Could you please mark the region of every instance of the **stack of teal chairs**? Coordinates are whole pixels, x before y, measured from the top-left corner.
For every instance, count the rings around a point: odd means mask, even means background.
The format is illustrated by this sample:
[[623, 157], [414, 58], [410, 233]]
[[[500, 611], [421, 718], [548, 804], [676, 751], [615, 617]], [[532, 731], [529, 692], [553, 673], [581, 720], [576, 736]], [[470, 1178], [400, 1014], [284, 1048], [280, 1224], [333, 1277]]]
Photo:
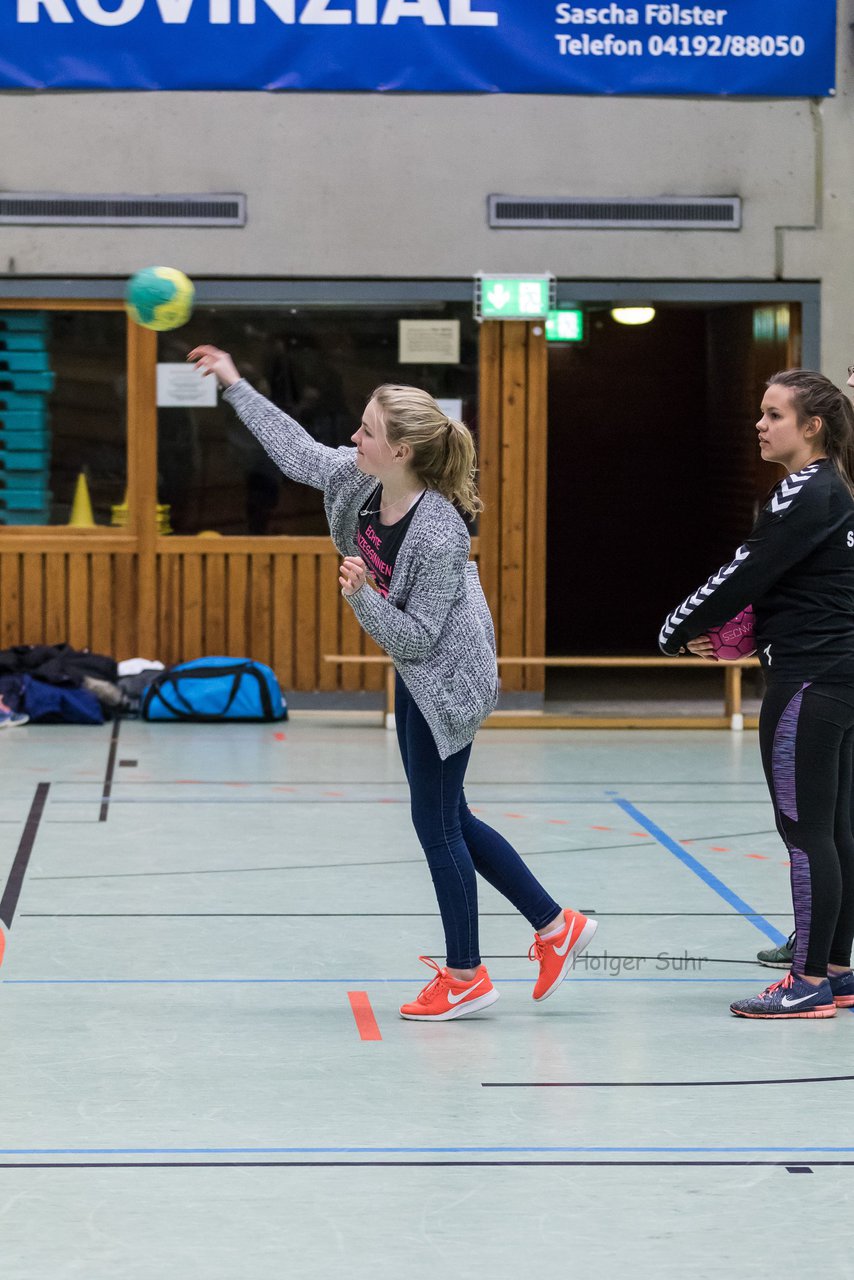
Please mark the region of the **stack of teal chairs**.
[[0, 312], [0, 525], [39, 525], [49, 523], [52, 495], [49, 489], [50, 473], [50, 443], [48, 398], [55, 385], [55, 374], [50, 371], [46, 313]]

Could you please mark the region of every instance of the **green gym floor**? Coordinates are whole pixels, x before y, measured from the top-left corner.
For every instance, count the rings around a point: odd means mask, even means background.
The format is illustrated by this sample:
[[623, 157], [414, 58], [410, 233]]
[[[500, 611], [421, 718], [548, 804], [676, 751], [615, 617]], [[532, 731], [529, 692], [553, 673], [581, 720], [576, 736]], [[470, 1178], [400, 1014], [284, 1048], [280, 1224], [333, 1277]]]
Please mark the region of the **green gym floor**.
[[418, 954], [442, 957], [442, 935], [429, 876], [411, 827], [394, 735], [374, 726], [298, 715], [284, 725], [35, 727], [0, 732], [0, 912], [7, 941], [0, 981], [0, 1231], [4, 1276], [17, 1280], [266, 1280], [280, 1277], [510, 1280], [537, 1271], [568, 1277], [851, 1277], [854, 1175], [854, 1017], [773, 1023], [732, 1018], [727, 1005], [783, 975], [755, 964], [755, 953], [790, 932], [788, 869], [761, 778], [755, 734], [699, 732], [481, 732], [469, 767], [469, 803], [513, 840], [554, 896], [599, 918], [599, 933], [567, 982], [542, 1006], [531, 1002], [530, 928], [488, 886], [482, 886], [482, 952], [502, 999], [479, 1016], [432, 1026], [401, 1021], [396, 1007], [429, 980]]

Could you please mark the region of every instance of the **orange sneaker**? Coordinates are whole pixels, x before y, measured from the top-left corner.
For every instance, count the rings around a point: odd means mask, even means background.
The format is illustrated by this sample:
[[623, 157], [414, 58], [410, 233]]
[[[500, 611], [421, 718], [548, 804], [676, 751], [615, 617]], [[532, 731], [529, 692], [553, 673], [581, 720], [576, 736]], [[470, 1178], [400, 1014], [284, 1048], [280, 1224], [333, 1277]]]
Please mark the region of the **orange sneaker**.
[[537, 933], [529, 952], [529, 959], [539, 961], [539, 975], [533, 993], [533, 1000], [540, 1001], [549, 997], [565, 978], [576, 956], [584, 950], [596, 932], [598, 922], [570, 909], [565, 909], [563, 913], [565, 922], [564, 928], [546, 941]]
[[430, 957], [420, 956], [420, 960], [437, 971], [436, 975], [412, 1002], [400, 1007], [399, 1013], [404, 1019], [436, 1021], [453, 1019], [486, 1008], [499, 998], [499, 992], [493, 987], [485, 966], [481, 964], [471, 982], [464, 982], [453, 978], [445, 968], [440, 968]]

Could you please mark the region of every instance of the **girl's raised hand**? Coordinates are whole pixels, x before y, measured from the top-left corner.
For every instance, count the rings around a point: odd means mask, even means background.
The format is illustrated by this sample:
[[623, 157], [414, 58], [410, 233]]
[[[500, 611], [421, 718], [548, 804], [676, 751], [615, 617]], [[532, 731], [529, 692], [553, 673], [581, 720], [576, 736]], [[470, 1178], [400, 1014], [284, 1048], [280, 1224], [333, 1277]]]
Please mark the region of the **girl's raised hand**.
[[229, 354], [209, 344], [195, 347], [187, 356], [187, 361], [194, 361], [198, 370], [205, 376], [213, 373], [222, 387], [229, 387], [240, 379], [240, 375]]
[[339, 575], [339, 582], [344, 596], [353, 596], [365, 583], [367, 576], [366, 566], [361, 557], [346, 557], [340, 566]]

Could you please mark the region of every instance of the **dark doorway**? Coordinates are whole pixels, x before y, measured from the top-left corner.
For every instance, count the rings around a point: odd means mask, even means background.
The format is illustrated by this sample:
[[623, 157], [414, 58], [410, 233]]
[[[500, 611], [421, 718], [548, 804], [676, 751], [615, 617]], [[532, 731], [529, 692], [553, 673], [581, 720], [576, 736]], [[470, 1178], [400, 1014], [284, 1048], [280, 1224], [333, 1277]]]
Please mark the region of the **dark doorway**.
[[606, 307], [587, 316], [589, 338], [585, 344], [549, 346], [549, 407], [547, 601], [547, 651], [549, 655], [656, 654], [657, 633], [668, 610], [728, 558], [752, 525], [758, 497], [776, 478], [776, 469], [760, 464], [753, 429], [766, 377], [797, 360], [796, 307], [738, 305], [718, 306], [662, 305], [651, 323], [635, 327], [617, 324]]

